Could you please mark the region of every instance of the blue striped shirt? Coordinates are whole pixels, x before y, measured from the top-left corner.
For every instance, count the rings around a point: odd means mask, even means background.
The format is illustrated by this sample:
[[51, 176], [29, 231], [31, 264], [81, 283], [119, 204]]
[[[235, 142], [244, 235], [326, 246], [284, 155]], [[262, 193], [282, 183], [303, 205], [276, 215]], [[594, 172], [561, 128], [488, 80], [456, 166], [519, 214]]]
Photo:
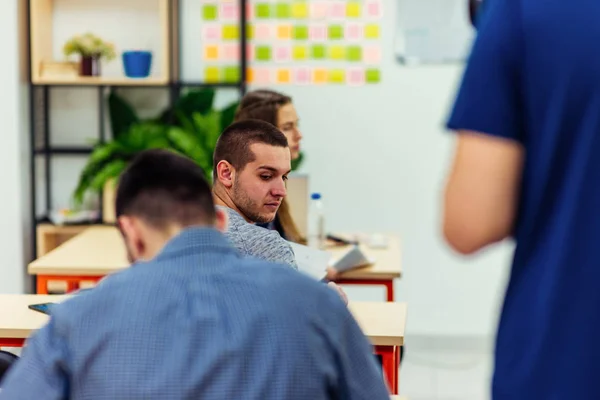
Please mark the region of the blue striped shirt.
[[33, 335], [24, 351], [23, 358], [11, 369], [3, 382], [0, 399], [109, 399], [113, 400], [160, 399], [254, 399], [258, 400], [311, 399], [383, 400], [389, 398], [382, 374], [372, 354], [372, 348], [336, 292], [289, 267], [239, 255], [221, 234], [212, 229], [190, 228], [171, 240], [154, 260], [137, 264], [104, 280], [95, 289], [81, 294], [57, 306], [48, 324]]

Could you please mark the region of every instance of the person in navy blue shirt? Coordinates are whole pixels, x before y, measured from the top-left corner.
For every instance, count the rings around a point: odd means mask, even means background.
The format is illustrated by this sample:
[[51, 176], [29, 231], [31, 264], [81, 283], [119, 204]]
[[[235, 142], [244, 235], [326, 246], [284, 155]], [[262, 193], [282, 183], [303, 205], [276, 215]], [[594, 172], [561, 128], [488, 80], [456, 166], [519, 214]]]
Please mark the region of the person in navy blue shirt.
[[470, 254], [506, 238], [513, 238], [516, 245], [512, 267], [498, 330], [492, 391], [494, 400], [574, 399], [581, 400], [600, 399], [598, 360], [600, 352], [600, 52], [594, 46], [600, 39], [600, 2], [596, 0], [565, 1], [561, 0], [489, 0], [478, 24], [478, 33], [447, 127], [458, 132], [456, 154], [445, 192], [444, 234], [451, 246], [461, 253]]

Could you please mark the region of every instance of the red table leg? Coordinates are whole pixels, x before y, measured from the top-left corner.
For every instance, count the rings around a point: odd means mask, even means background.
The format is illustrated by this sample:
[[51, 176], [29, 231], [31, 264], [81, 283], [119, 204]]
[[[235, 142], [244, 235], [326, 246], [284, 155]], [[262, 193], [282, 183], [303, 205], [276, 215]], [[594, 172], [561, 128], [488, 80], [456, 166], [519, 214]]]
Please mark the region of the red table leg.
[[398, 394], [399, 389], [398, 386], [399, 381], [398, 377], [399, 359], [399, 346], [375, 346], [375, 352], [382, 357], [382, 366], [391, 394]]
[[18, 338], [0, 338], [0, 347], [23, 347], [24, 343], [26, 339]]
[[48, 294], [48, 281], [62, 281], [67, 283], [67, 293], [69, 293], [79, 289], [81, 281], [92, 281], [97, 282], [104, 278], [104, 276], [70, 276], [48, 275], [37, 275], [37, 286], [36, 290], [37, 294]]
[[335, 281], [339, 284], [352, 285], [361, 285], [382, 286], [386, 287], [387, 302], [394, 302], [394, 287], [393, 283], [394, 283], [393, 279], [387, 280], [363, 279], [346, 279], [342, 278]]

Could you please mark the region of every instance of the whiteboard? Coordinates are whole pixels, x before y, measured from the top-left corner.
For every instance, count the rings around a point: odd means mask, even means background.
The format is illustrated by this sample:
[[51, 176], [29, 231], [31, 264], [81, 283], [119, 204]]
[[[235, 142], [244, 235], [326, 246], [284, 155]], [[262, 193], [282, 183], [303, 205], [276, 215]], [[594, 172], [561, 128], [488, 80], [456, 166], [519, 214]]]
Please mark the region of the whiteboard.
[[468, 0], [398, 0], [397, 13], [397, 28], [395, 42], [396, 57], [400, 62], [405, 64], [462, 62], [467, 59], [475, 34], [475, 28], [470, 24]]

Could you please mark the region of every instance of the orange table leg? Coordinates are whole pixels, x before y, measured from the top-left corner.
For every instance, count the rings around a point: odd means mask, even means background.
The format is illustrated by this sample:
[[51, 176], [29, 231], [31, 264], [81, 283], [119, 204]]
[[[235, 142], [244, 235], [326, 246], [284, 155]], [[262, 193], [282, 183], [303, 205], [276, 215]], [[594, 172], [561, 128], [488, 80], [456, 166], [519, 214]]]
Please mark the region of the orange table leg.
[[67, 283], [67, 293], [69, 293], [79, 289], [81, 281], [92, 281], [97, 282], [104, 278], [104, 276], [75, 276], [45, 275], [37, 275], [37, 281], [36, 294], [48, 294], [48, 281], [62, 281]]
[[387, 280], [363, 279], [346, 279], [342, 278], [335, 281], [339, 284], [352, 285], [366, 285], [385, 286], [386, 290], [387, 302], [394, 302], [394, 290], [393, 279]]
[[42, 275], [38, 275], [37, 278], [36, 293], [39, 294], [48, 294], [48, 281], [47, 277]]
[[399, 382], [398, 372], [399, 364], [399, 346], [375, 346], [375, 352], [382, 357], [382, 366], [391, 394], [398, 394], [399, 390], [398, 386]]

